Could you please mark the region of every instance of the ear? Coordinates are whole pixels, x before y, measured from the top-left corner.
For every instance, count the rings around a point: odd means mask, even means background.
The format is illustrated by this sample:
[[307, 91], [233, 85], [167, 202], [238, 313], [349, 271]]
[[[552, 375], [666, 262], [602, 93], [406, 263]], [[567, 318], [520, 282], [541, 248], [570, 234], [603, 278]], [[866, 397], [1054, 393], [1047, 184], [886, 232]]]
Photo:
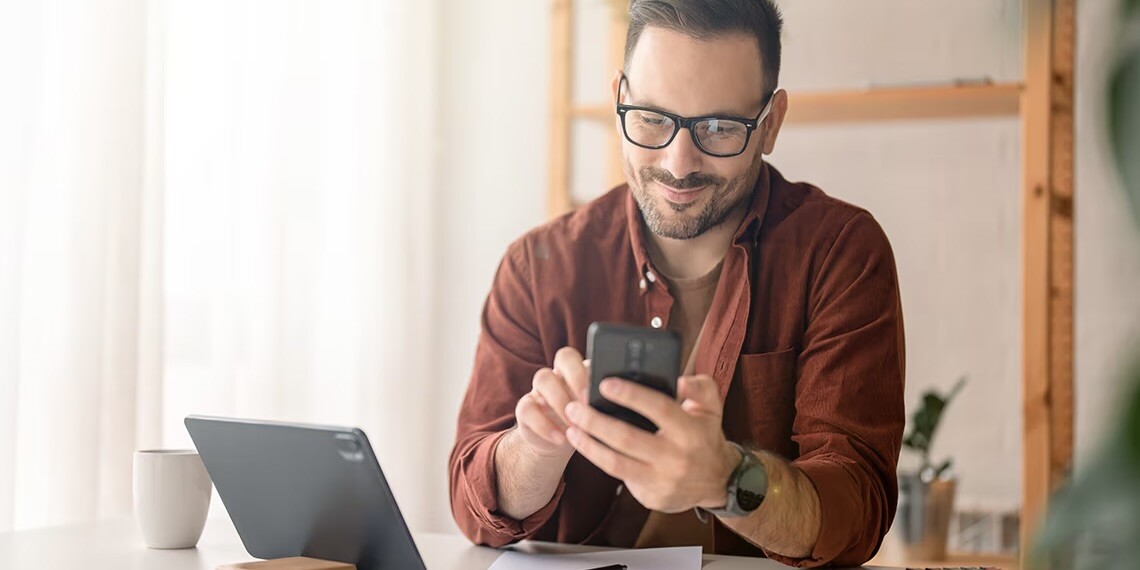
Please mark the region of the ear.
[[774, 150], [778, 134], [784, 120], [788, 106], [788, 98], [785, 90], [779, 89], [773, 95], [772, 108], [767, 118], [760, 128], [762, 131], [762, 154], [771, 154]]
[[615, 105], [619, 102], [618, 99], [621, 79], [622, 75], [622, 69], [618, 69], [613, 72], [612, 87], [612, 94]]
[[[619, 93], [622, 74], [624, 70], [618, 69], [614, 71], [611, 88], [615, 108], [619, 101]], [[621, 136], [621, 119], [615, 112], [614, 119], [614, 124], [619, 134], [619, 141]]]

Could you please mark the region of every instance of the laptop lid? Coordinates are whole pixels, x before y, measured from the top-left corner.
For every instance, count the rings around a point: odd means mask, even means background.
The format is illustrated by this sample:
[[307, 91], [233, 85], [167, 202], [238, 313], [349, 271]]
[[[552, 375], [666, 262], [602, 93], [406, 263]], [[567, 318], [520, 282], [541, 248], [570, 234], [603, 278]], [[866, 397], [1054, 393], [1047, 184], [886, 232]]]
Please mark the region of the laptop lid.
[[254, 557], [266, 559], [303, 556], [355, 564], [359, 570], [425, 569], [424, 565], [364, 431], [360, 429], [198, 416], [188, 416], [184, 423], [247, 550]]

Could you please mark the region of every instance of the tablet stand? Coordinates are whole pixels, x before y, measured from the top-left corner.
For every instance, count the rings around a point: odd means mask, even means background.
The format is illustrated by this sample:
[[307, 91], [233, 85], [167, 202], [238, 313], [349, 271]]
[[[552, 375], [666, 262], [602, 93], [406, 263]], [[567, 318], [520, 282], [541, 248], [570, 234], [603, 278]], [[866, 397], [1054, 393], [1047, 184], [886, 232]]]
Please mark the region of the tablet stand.
[[348, 563], [330, 561], [304, 557], [291, 557], [285, 558], [219, 566], [216, 570], [356, 570], [356, 566]]

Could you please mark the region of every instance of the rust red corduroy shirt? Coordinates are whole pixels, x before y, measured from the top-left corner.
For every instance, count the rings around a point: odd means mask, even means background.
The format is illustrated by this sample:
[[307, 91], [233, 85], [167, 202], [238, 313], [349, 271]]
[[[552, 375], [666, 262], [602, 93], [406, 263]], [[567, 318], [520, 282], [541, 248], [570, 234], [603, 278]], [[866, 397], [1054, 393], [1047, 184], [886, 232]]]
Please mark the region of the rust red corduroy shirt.
[[[896, 270], [890, 245], [880, 226], [867, 211], [830, 197], [811, 185], [787, 182], [774, 167], [762, 167], [749, 210], [724, 258], [722, 273], [696, 353], [696, 372], [713, 376], [725, 401], [724, 430], [728, 440], [780, 454], [802, 470], [814, 484], [821, 502], [822, 528], [810, 558], [792, 559], [764, 552], [719, 524], [715, 533], [716, 553], [762, 556], [801, 566], [862, 564], [874, 554], [892, 521], [897, 503], [896, 467], [904, 424], [904, 333]], [[626, 184], [588, 204], [527, 233], [507, 248], [484, 308], [473, 373], [459, 414], [456, 441], [449, 460], [450, 497], [453, 514], [462, 532], [475, 543], [498, 546], [525, 539], [605, 545], [619, 483], [577, 454], [571, 459], [551, 503], [523, 521], [499, 513], [493, 454], [502, 436], [515, 425], [514, 405], [529, 390], [535, 371], [552, 364], [556, 350], [569, 345], [584, 353], [587, 327], [594, 321], [622, 322], [647, 326], [657, 317], [667, 326], [673, 300], [647, 253], [640, 212]]]

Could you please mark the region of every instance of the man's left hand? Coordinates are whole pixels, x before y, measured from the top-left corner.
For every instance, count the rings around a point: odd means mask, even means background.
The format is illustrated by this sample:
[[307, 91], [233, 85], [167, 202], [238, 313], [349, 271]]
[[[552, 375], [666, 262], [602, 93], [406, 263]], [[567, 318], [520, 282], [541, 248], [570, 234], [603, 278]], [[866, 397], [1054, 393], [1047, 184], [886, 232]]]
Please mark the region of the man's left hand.
[[721, 508], [725, 505], [727, 480], [740, 460], [739, 454], [727, 441], [722, 430], [723, 406], [714, 380], [706, 375], [680, 377], [678, 381], [678, 399], [674, 400], [659, 392], [627, 380], [608, 378], [600, 386], [602, 395], [611, 401], [641, 414], [657, 425], [659, 430], [654, 434], [604, 414], [586, 404], [574, 401], [566, 406], [566, 414], [572, 425], [567, 430], [567, 438], [576, 450], [600, 469], [623, 482], [635, 499], [649, 509], [668, 513], [684, 511], [694, 507]]

